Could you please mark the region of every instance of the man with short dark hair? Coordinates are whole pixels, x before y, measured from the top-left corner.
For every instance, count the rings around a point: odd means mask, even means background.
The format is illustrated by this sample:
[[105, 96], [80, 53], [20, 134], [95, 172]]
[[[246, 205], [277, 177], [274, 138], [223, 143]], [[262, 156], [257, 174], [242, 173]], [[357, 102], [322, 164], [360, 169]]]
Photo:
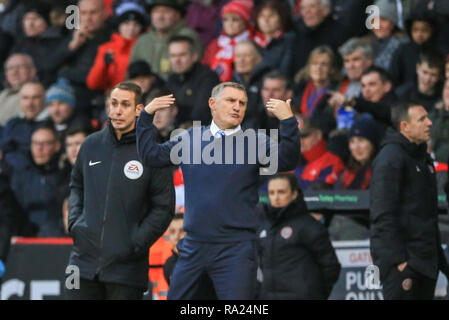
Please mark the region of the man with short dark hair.
[[363, 72], [361, 79], [362, 93], [362, 97], [354, 97], [350, 99], [340, 94], [341, 100], [339, 103], [344, 106], [350, 107], [361, 113], [369, 113], [381, 124], [383, 133], [385, 133], [386, 127], [391, 125], [390, 112], [391, 114], [391, 105], [396, 104], [397, 98], [393, 91], [392, 81], [388, 72], [379, 67], [373, 66]]
[[161, 236], [168, 226], [174, 214], [174, 188], [170, 169], [158, 169], [145, 166], [138, 160], [135, 131], [136, 119], [142, 109], [140, 86], [130, 82], [117, 84], [112, 90], [110, 96], [109, 116], [110, 120], [105, 128], [87, 137], [82, 145], [72, 172], [69, 206], [68, 231], [74, 239], [74, 247], [71, 253], [69, 264], [79, 266], [81, 279], [80, 288], [65, 291], [69, 299], [141, 299], [148, 283], [148, 257], [149, 247]]
[[177, 125], [190, 121], [200, 121], [205, 125], [209, 124], [212, 118], [208, 104], [209, 95], [213, 87], [220, 82], [217, 74], [208, 67], [199, 62], [199, 54], [195, 51], [194, 42], [191, 38], [184, 36], [175, 36], [169, 40], [169, 56], [172, 73], [167, 82], [167, 89], [173, 93], [178, 102], [178, 113], [176, 119]]
[[[255, 299], [256, 258], [255, 238], [259, 222], [256, 212], [259, 177], [262, 169], [279, 171], [292, 170], [298, 160], [300, 147], [298, 127], [288, 102], [272, 99], [267, 102], [267, 109], [281, 121], [280, 130], [281, 141], [279, 146], [265, 135], [256, 133], [244, 146], [234, 141], [242, 141], [248, 132], [242, 132], [241, 126], [245, 113], [248, 99], [244, 87], [238, 83], [224, 82], [213, 88], [209, 102], [213, 120], [210, 126], [196, 127], [163, 144], [157, 144], [157, 131], [152, 123], [154, 112], [172, 105], [175, 101], [172, 95], [157, 98], [147, 105], [137, 121], [138, 150], [143, 163], [163, 168], [178, 163], [182, 169], [185, 186], [185, 206], [186, 212], [184, 230], [188, 233], [178, 246], [180, 254], [173, 273], [168, 299], [198, 299], [205, 279], [211, 280], [218, 299]], [[262, 145], [272, 161], [266, 161], [266, 155], [259, 154], [259, 160], [251, 161], [249, 156], [260, 152]], [[179, 147], [183, 146], [181, 164], [173, 154]], [[213, 160], [207, 159], [211, 153], [215, 154]], [[277, 162], [276, 169], [271, 166]]]
[[72, 167], [74, 166], [81, 146], [84, 141], [90, 133], [92, 129], [85, 127], [72, 127], [67, 130], [65, 138], [65, 152], [68, 160]]
[[442, 85], [441, 79], [442, 79], [444, 68], [444, 60], [439, 52], [431, 51], [427, 51], [420, 54], [416, 69], [417, 80], [412, 82], [407, 83], [396, 90], [398, 97], [402, 99], [410, 99], [418, 101], [429, 112], [433, 110], [436, 103], [441, 99]]
[[439, 269], [449, 276], [449, 269], [441, 247], [438, 223], [438, 196], [434, 164], [427, 151], [427, 142], [430, 138], [430, 128], [432, 124], [424, 107], [417, 102], [401, 102], [393, 108], [391, 117], [395, 130], [389, 129], [382, 149], [374, 162], [370, 188], [371, 253], [374, 264], [380, 268], [380, 279], [383, 285], [384, 299], [410, 299], [417, 300], [433, 298]]

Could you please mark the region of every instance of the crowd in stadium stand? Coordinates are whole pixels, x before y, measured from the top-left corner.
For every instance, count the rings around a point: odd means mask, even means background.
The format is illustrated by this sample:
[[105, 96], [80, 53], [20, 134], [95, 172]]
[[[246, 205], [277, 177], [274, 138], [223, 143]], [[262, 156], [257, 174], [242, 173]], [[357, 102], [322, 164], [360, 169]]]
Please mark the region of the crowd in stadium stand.
[[[365, 190], [369, 188], [372, 162], [381, 147], [387, 128], [391, 126], [390, 107], [403, 99], [412, 99], [424, 105], [433, 123], [428, 150], [435, 162], [440, 188], [446, 184], [449, 148], [449, 1], [442, 0], [82, 0], [0, 0], [0, 183], [0, 262], [6, 259], [9, 236], [40, 237], [67, 237], [67, 203], [71, 170], [84, 138], [107, 124], [108, 99], [111, 88], [126, 79], [141, 86], [144, 105], [156, 97], [174, 93], [176, 105], [156, 113], [154, 120], [161, 142], [168, 140], [173, 129], [192, 127], [193, 120], [208, 126], [211, 120], [208, 102], [212, 88], [222, 81], [238, 82], [247, 89], [248, 105], [242, 129], [279, 129], [279, 121], [264, 107], [270, 98], [292, 100], [292, 106], [300, 128], [302, 156], [294, 172], [301, 190]], [[175, 169], [176, 206], [183, 207], [182, 173]], [[367, 13], [366, 8], [374, 3], [379, 9], [379, 19]], [[168, 274], [177, 256], [176, 249], [164, 272]], [[260, 194], [267, 193], [267, 181], [261, 181]], [[79, 16], [65, 9], [76, 4]], [[12, 227], [6, 230], [4, 220]], [[324, 221], [319, 214], [317, 220]]]

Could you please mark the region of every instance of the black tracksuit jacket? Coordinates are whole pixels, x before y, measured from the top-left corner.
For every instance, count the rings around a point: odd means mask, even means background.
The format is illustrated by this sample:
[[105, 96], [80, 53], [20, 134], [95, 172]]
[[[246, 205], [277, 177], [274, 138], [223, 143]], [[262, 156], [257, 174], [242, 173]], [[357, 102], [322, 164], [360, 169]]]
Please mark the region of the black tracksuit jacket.
[[381, 280], [385, 279], [390, 269], [407, 260], [409, 268], [432, 279], [437, 279], [439, 269], [447, 274], [448, 268], [441, 246], [438, 224], [438, 195], [435, 172], [432, 160], [426, 151], [426, 144], [417, 145], [411, 142], [400, 133], [390, 128], [387, 133], [383, 148], [373, 163], [373, 172], [370, 187], [371, 254], [374, 262], [380, 269]]
[[265, 206], [266, 219], [259, 231], [258, 245], [260, 264], [263, 275], [263, 281], [260, 288], [259, 298], [264, 300], [307, 299], [327, 299], [330, 294], [334, 284], [338, 279], [341, 267], [331, 243], [326, 227], [308, 214], [303, 199], [292, 202], [280, 210]]
[[78, 265], [81, 277], [91, 280], [97, 276], [101, 282], [121, 284], [146, 289], [148, 281], [148, 249], [166, 230], [174, 214], [175, 199], [171, 168], [159, 169], [142, 166], [138, 160], [135, 131], [126, 134], [118, 141], [110, 122], [104, 129], [87, 137], [81, 148], [71, 176], [69, 207], [69, 231], [74, 240], [74, 245], [70, 258], [69, 265]]

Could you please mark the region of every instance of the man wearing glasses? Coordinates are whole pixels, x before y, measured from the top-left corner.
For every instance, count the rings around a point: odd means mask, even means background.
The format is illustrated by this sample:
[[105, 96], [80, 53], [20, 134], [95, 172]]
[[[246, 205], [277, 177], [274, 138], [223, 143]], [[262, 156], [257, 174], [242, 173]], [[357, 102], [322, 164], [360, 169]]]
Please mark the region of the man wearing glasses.
[[11, 187], [20, 207], [22, 215], [20, 215], [19, 221], [14, 221], [19, 230], [17, 232], [25, 236], [52, 237], [58, 237], [63, 235], [60, 205], [59, 204], [59, 191], [68, 182], [69, 170], [65, 168], [61, 168], [59, 164], [61, 146], [54, 129], [51, 126], [41, 125], [33, 132], [31, 140], [31, 160], [28, 165], [24, 168], [14, 170], [11, 179]]

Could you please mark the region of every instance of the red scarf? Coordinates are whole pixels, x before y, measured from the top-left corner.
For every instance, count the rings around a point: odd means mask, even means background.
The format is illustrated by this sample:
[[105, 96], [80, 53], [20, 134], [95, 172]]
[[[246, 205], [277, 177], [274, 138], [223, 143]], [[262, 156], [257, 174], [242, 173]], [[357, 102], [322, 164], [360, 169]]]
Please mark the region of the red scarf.
[[249, 29], [234, 37], [230, 37], [222, 33], [218, 38], [217, 45], [219, 49], [213, 58], [210, 65], [211, 69], [215, 71], [219, 75], [220, 81], [224, 82], [231, 80], [232, 76], [233, 70], [232, 64], [234, 60], [234, 51], [236, 44], [251, 38], [251, 33]]
[[351, 186], [354, 181], [359, 173], [360, 173], [360, 168], [358, 171], [357, 169], [353, 170], [345, 169], [342, 175], [341, 182], [341, 187], [343, 190], [356, 187], [361, 190], [366, 190], [369, 186], [372, 173], [372, 169], [368, 167], [364, 173], [363, 180], [362, 180], [360, 185], [358, 186]]
[[[307, 84], [302, 97], [301, 106], [301, 113], [305, 115], [311, 116], [313, 113], [317, 104], [321, 99], [327, 90], [327, 86], [319, 90], [317, 89], [312, 81], [309, 81]], [[313, 98], [312, 95], [317, 95]]]
[[327, 152], [326, 143], [324, 139], [322, 139], [313, 147], [309, 150], [305, 152], [302, 153], [304, 158], [307, 162], [308, 163], [312, 162], [319, 158], [325, 153]]
[[264, 36], [262, 32], [258, 31], [257, 31], [254, 37], [254, 40], [260, 47], [265, 48], [266, 48], [273, 39], [282, 38], [284, 35], [285, 34], [281, 31], [276, 31], [271, 40], [268, 41]]

